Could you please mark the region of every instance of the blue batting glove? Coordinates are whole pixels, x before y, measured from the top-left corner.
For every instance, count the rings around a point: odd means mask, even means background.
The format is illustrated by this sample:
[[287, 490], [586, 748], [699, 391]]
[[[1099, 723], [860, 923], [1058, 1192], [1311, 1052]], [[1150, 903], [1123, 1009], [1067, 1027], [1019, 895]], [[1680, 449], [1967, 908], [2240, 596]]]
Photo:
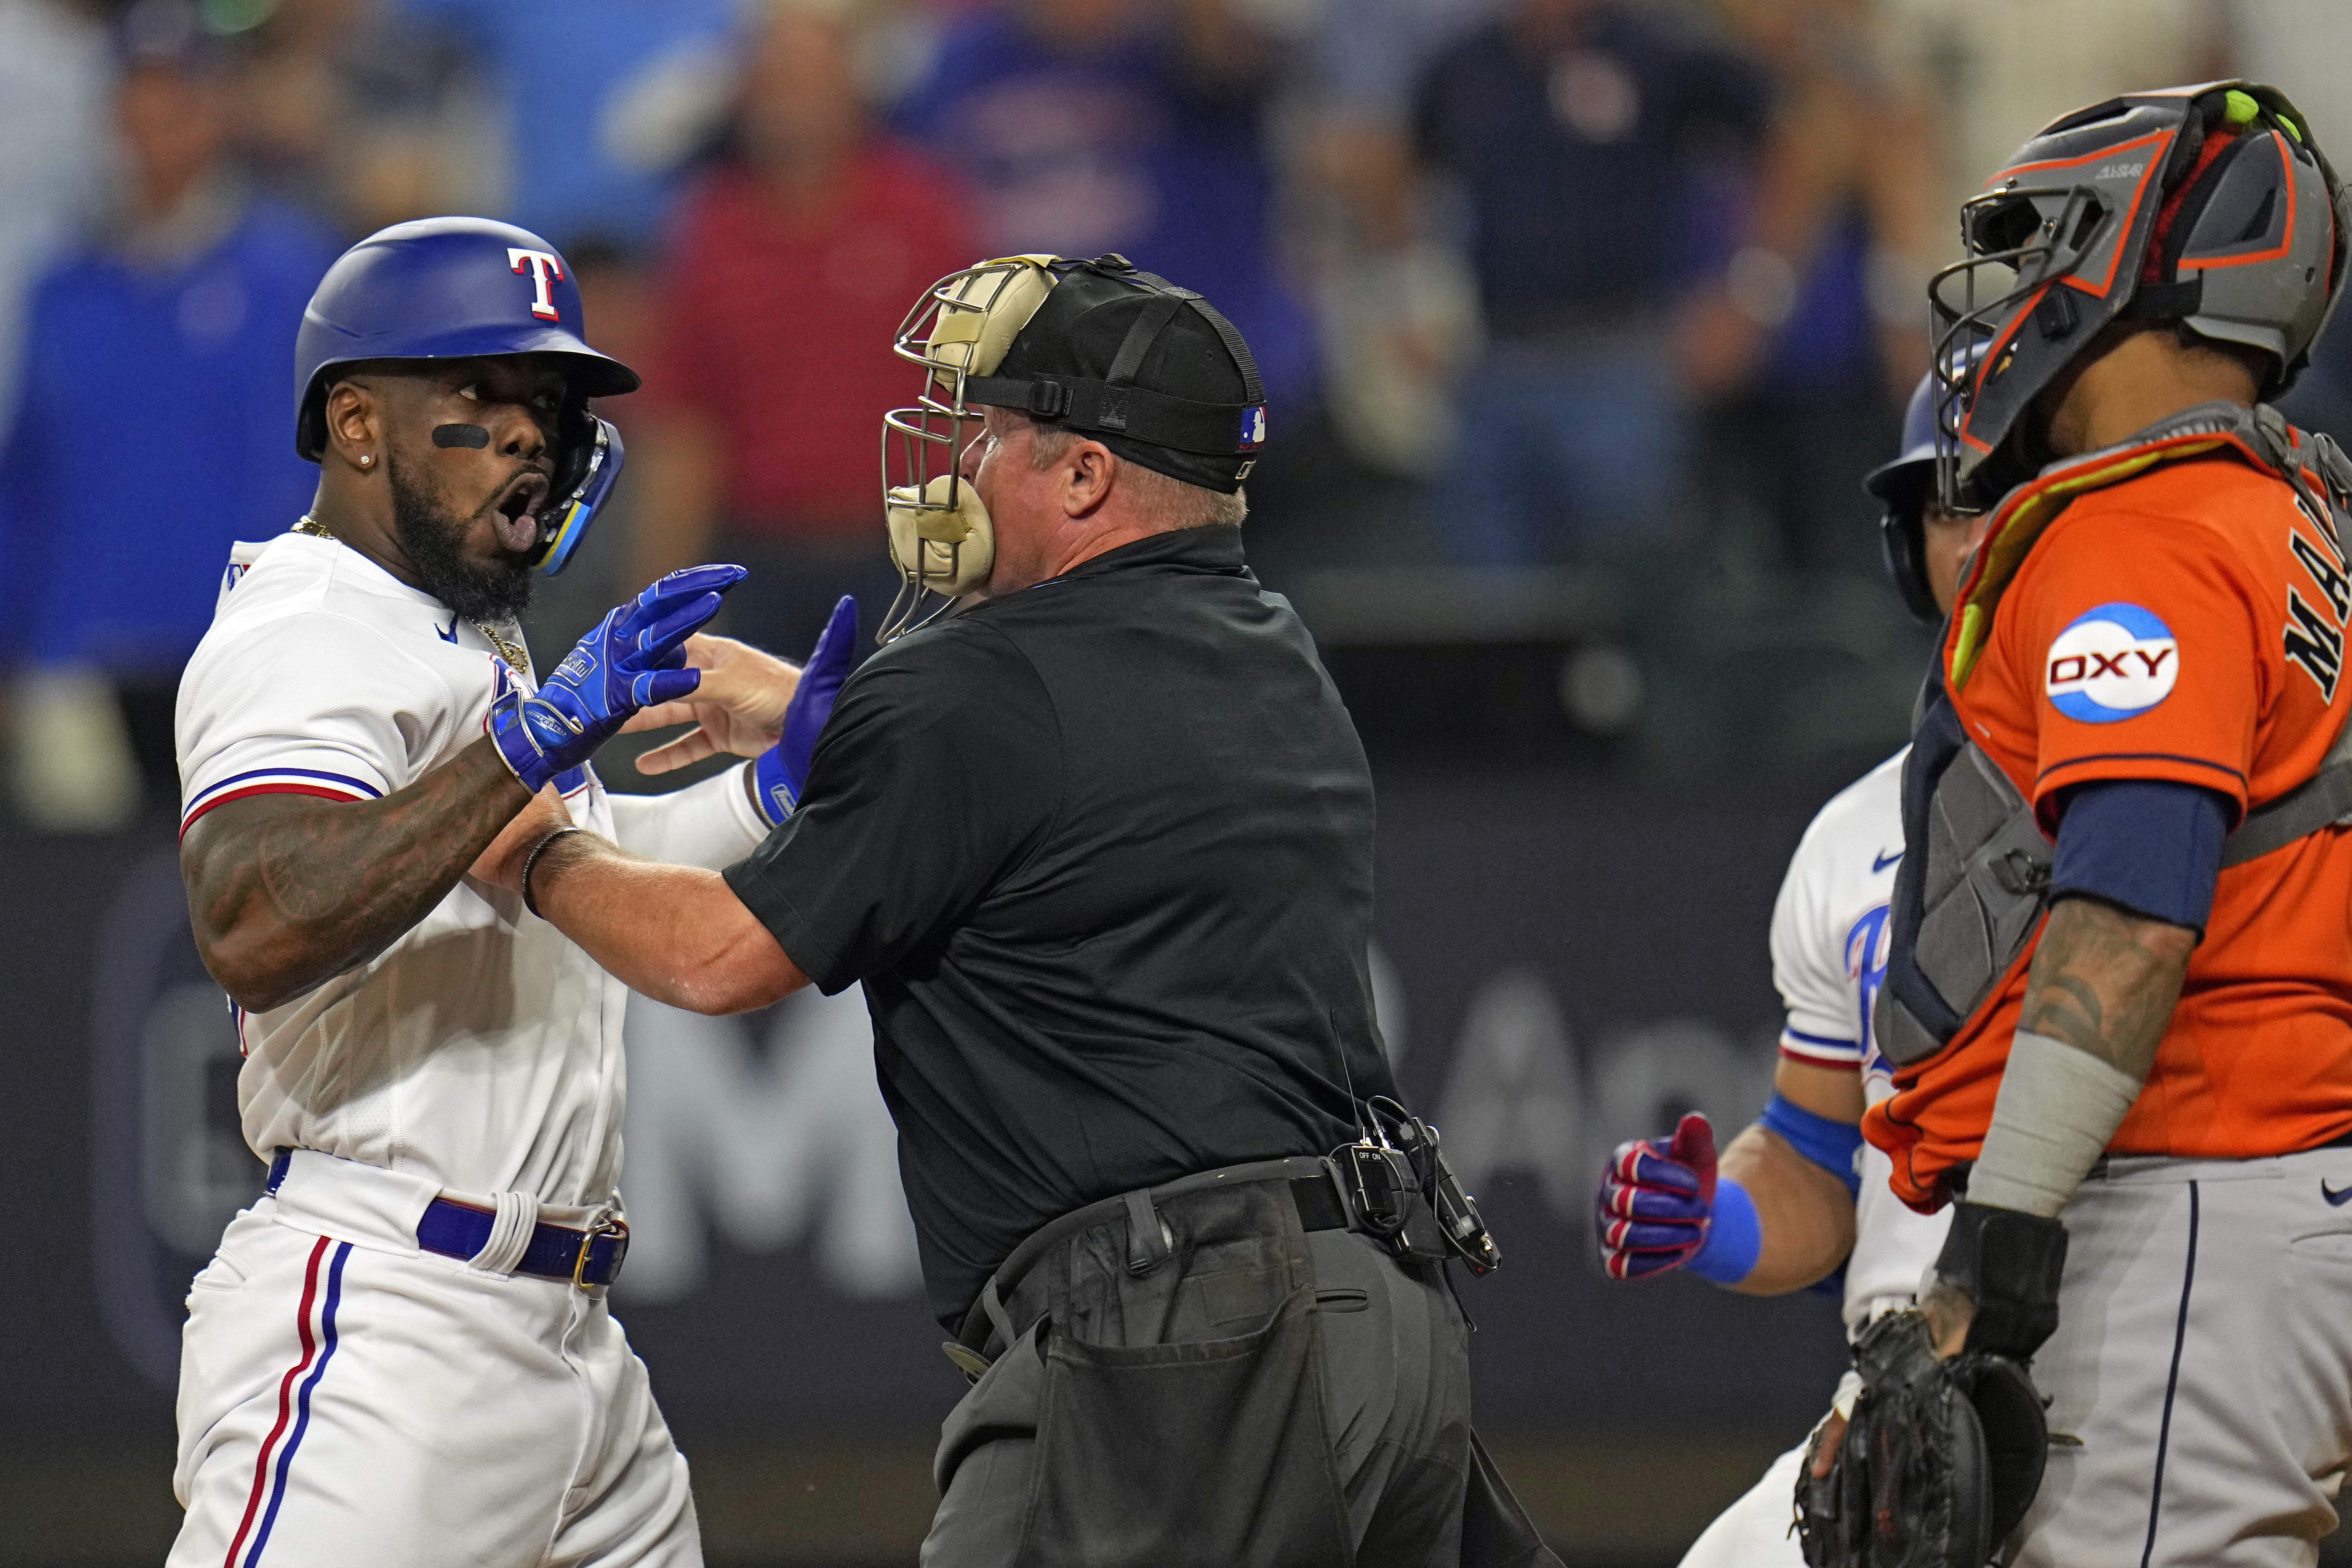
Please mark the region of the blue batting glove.
[[513, 690], [491, 704], [488, 728], [500, 755], [525, 787], [535, 794], [553, 778], [583, 763], [641, 707], [683, 699], [698, 688], [700, 671], [684, 668], [683, 643], [716, 614], [724, 594], [746, 575], [744, 567], [711, 563], [670, 574], [647, 587], [633, 601], [614, 610], [570, 652], [534, 695]]
[[761, 813], [771, 827], [779, 825], [796, 806], [805, 784], [815, 745], [833, 710], [837, 695], [852, 667], [858, 628], [858, 610], [854, 597], [840, 598], [802, 673], [800, 682], [784, 713], [780, 741], [756, 760], [754, 794]]

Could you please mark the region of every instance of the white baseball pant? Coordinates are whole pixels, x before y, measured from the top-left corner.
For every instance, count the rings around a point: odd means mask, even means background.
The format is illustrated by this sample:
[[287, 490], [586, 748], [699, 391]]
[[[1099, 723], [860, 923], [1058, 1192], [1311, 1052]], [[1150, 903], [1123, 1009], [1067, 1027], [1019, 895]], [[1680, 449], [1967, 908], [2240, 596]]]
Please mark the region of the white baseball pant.
[[[414, 1568], [419, 1564], [548, 1568], [576, 1564], [699, 1568], [701, 1556], [687, 1469], [604, 1293], [550, 1279], [492, 1274], [415, 1247], [414, 1222], [437, 1189], [417, 1179], [307, 1152], [299, 1152], [282, 1186], [233, 1220], [212, 1263], [193, 1281], [184, 1337], [175, 1491], [187, 1511], [169, 1568], [265, 1568], [333, 1563], [343, 1568]], [[580, 1225], [571, 1211], [541, 1210], [548, 1221]]]
[[2086, 1181], [2061, 1215], [2070, 1234], [2057, 1331], [2033, 1359], [2033, 1378], [2047, 1396], [2053, 1443], [2045, 1480], [2014, 1544], [2017, 1568], [2309, 1568], [2337, 1519], [2334, 1504], [2352, 1457], [2352, 1149], [2336, 1148], [2242, 1162], [2115, 1157]]

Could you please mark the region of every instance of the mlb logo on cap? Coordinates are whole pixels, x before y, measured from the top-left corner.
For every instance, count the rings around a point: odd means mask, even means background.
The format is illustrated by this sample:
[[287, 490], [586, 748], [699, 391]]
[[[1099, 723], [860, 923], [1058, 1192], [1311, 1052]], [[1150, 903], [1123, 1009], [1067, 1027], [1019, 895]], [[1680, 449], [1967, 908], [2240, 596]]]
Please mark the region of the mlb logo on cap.
[[1266, 418], [1265, 408], [1263, 405], [1247, 407], [1242, 410], [1237, 448], [1244, 451], [1256, 449], [1263, 445], [1266, 435]]

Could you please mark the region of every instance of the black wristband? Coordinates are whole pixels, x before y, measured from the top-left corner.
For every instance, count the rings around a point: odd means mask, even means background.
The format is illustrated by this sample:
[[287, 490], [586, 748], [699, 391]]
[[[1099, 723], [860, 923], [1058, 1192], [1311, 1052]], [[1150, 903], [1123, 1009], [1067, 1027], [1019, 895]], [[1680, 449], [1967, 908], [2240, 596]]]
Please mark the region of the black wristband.
[[2060, 1220], [1962, 1201], [1954, 1205], [1951, 1226], [1935, 1268], [1937, 1279], [1965, 1292], [1974, 1306], [1965, 1347], [2026, 1360], [2045, 1342], [2058, 1324], [2058, 1294], [2069, 1237]]
[[520, 885], [526, 909], [534, 916], [544, 919], [533, 900], [530, 883], [531, 874], [536, 863], [548, 847], [565, 836], [586, 831], [575, 826], [569, 826], [560, 828], [541, 838], [527, 855], [520, 875]]

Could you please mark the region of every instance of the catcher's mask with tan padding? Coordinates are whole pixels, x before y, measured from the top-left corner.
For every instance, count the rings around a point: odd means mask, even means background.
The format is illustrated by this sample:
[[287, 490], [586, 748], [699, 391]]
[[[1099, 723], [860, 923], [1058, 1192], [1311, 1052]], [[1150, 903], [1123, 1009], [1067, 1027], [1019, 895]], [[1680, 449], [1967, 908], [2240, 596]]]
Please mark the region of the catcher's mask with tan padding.
[[2277, 89], [2232, 81], [2125, 95], [2062, 117], [2026, 142], [1960, 213], [1965, 258], [1932, 279], [1938, 499], [1947, 510], [1979, 511], [2047, 461], [2026, 416], [2034, 401], [2110, 322], [2124, 317], [2178, 323], [2207, 339], [2262, 350], [2273, 365], [2259, 396], [2273, 398], [2293, 384], [2336, 300], [2346, 267], [2347, 198], [2303, 116]]
[[920, 614], [927, 594], [949, 602], [986, 584], [994, 561], [993, 525], [958, 460], [992, 405], [1101, 441], [1118, 457], [1190, 484], [1227, 493], [1240, 489], [1265, 438], [1265, 405], [1257, 368], [1243, 336], [1205, 299], [1109, 255], [1088, 260], [1026, 254], [986, 261], [950, 275], [928, 289], [898, 330], [893, 351], [926, 372], [918, 403], [885, 415], [883, 473], [889, 549], [902, 584], [877, 639], [887, 644], [930, 617]]

